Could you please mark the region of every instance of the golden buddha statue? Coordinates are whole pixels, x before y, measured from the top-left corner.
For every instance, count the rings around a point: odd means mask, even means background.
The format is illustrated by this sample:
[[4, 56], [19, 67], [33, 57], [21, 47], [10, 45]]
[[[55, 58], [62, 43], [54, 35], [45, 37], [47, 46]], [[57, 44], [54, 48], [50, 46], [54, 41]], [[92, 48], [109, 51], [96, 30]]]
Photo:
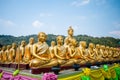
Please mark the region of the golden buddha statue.
[[23, 39], [23, 42], [22, 40], [20, 46], [18, 46], [15, 59], [15, 62], [18, 63], [18, 62], [23, 63], [23, 57], [25, 53], [25, 47], [26, 43]]
[[89, 43], [89, 45], [87, 51], [88, 55], [86, 56], [89, 58], [89, 62], [94, 63], [95, 61], [95, 55], [94, 44], [93, 43]]
[[51, 57], [52, 58], [54, 58], [54, 48], [56, 43], [54, 42], [56, 41], [51, 41], [51, 47], [50, 45], [49, 50]]
[[[41, 69], [43, 67], [44, 68], [48, 67], [59, 66], [57, 65], [61, 66], [67, 62], [66, 57], [66, 50], [64, 46], [63, 45], [63, 37], [61, 36], [59, 36], [56, 38], [57, 44], [58, 45], [54, 46], [54, 53], [53, 57], [54, 55], [53, 59], [50, 55], [50, 58], [49, 62], [45, 64], [40, 66]], [[49, 52], [49, 54], [50, 54], [50, 53]]]
[[81, 65], [84, 64], [89, 60], [87, 56], [87, 51], [86, 47], [87, 45], [85, 41], [80, 41], [79, 43], [79, 47], [77, 49], [79, 50], [77, 50], [80, 55], [80, 58], [78, 59], [82, 60], [80, 62]]
[[54, 48], [54, 52], [55, 58], [56, 58], [59, 65], [62, 65], [66, 63], [65, 58], [66, 60], [66, 49], [63, 45], [63, 37], [61, 36], [59, 36], [55, 39], [57, 40], [57, 44]]
[[119, 57], [119, 51], [118, 53], [117, 48], [113, 48], [113, 56], [114, 60], [117, 60]]
[[71, 43], [73, 38], [75, 37], [73, 37], [74, 29], [73, 31], [72, 26], [70, 26], [68, 30], [68, 35], [65, 39], [65, 43], [63, 44], [68, 45], [70, 44], [68, 43]]
[[38, 42], [33, 45], [33, 56], [34, 58], [30, 61], [29, 66], [32, 68], [42, 68], [42, 66], [50, 62], [50, 59], [49, 48], [48, 44], [46, 42], [47, 36], [44, 32], [40, 32], [38, 35]]
[[77, 49], [76, 45], [77, 47], [77, 43], [76, 39], [72, 38], [74, 39], [71, 39], [71, 43], [69, 47], [68, 48], [68, 53], [67, 51], [68, 55], [66, 55], [70, 58], [67, 58], [67, 62], [61, 66], [72, 66], [74, 64], [79, 64], [80, 62], [79, 58], [80, 56], [78, 52], [77, 54]]
[[9, 61], [9, 57], [11, 45], [7, 45], [7, 48], [5, 52], [6, 58], [5, 62], [6, 61], [5, 63], [8, 63]]
[[7, 57], [5, 52], [6, 48], [6, 46], [3, 46], [2, 49], [1, 53], [2, 57], [2, 58], [1, 62], [4, 63], [6, 62]]
[[8, 61], [9, 63], [13, 63], [15, 61], [16, 51], [17, 47], [16, 43], [12, 43], [12, 48], [10, 49], [10, 53], [8, 55]]
[[102, 45], [100, 47], [100, 52], [102, 56], [103, 60], [101, 61], [106, 61], [105, 57], [106, 59], [106, 57], [105, 53], [106, 55], [105, 51], [105, 47], [106, 46]]
[[0, 47], [0, 62], [1, 64], [2, 56], [2, 49]]
[[97, 44], [96, 43], [95, 52], [96, 57], [95, 58], [97, 62], [102, 62], [103, 59], [100, 51], [100, 46], [101, 45]]
[[33, 58], [32, 54], [33, 56], [33, 50], [34, 38], [32, 36], [29, 40], [29, 44], [26, 46], [25, 47], [25, 53], [23, 59], [24, 64], [25, 63], [29, 63], [29, 61]]
[[109, 55], [108, 57], [109, 53], [109, 46], [107, 46], [105, 47], [104, 58], [107, 60], [105, 61], [109, 61]]

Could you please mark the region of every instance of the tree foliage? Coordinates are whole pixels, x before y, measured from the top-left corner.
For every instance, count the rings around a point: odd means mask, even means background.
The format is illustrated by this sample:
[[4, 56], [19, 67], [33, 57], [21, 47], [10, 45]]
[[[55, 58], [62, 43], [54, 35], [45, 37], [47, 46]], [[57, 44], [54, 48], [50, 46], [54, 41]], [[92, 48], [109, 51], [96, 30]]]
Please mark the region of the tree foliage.
[[[78, 36], [74, 36], [78, 42], [81, 41], [86, 41], [88, 46], [89, 43], [99, 44], [106, 45], [104, 46], [118, 47], [120, 46], [120, 39], [118, 39], [111, 37], [95, 37], [84, 35], [76, 35]], [[0, 35], [0, 46], [5, 45], [10, 45], [14, 42], [18, 44], [21, 44], [19, 43], [23, 40], [25, 40], [27, 44], [29, 42], [29, 38], [32, 37], [36, 40], [34, 41], [37, 42], [37, 35], [33, 34], [35, 35], [22, 36], [16, 37], [9, 35]], [[47, 42], [49, 46], [51, 41], [56, 41], [56, 39], [57, 35], [52, 34], [48, 34], [47, 41]], [[64, 36], [63, 36], [64, 38], [66, 37]]]

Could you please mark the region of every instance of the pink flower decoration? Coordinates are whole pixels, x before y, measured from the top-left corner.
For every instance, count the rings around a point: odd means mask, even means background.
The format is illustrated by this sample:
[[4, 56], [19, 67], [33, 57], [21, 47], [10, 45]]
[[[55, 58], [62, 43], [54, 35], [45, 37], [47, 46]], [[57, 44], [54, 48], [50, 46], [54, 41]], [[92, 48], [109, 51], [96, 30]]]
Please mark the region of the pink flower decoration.
[[57, 75], [56, 75], [52, 73], [45, 73], [42, 78], [42, 80], [57, 80]]

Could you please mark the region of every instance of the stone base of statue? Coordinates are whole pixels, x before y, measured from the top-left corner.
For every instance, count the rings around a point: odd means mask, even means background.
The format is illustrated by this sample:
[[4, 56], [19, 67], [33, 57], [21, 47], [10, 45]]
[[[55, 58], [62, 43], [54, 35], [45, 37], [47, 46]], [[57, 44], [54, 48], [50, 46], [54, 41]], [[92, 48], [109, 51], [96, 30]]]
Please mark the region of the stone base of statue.
[[72, 68], [74, 67], [70, 66], [61, 66], [61, 70], [73, 69]]
[[78, 64], [74, 64], [73, 67], [75, 71], [78, 71], [80, 67], [80, 65]]
[[19, 68], [22, 69], [29, 69], [29, 64], [19, 64]]
[[51, 68], [30, 68], [32, 74], [38, 74], [48, 72], [52, 71], [51, 70]]
[[18, 68], [18, 64], [14, 63], [11, 63], [10, 66], [10, 68], [14, 68], [17, 69]]
[[54, 72], [54, 74], [58, 75], [61, 69], [60, 66], [54, 66], [50, 69]]
[[9, 68], [10, 67], [10, 63], [6, 63], [5, 65], [4, 63], [4, 67], [8, 67]]

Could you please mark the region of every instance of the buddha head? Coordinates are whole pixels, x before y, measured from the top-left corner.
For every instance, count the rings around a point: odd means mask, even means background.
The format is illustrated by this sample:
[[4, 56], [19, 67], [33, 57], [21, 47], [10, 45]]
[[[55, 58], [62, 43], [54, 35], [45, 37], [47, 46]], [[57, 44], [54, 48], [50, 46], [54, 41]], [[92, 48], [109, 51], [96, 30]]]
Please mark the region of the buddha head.
[[23, 39], [23, 41], [21, 41], [21, 45], [23, 48], [26, 44], [26, 43]]
[[62, 44], [63, 42], [63, 37], [62, 36], [58, 36], [56, 39], [58, 44]]
[[72, 46], [76, 47], [77, 43], [76, 39], [73, 38], [71, 44]]
[[11, 45], [7, 45], [7, 46], [8, 51], [11, 47]]
[[96, 48], [99, 49], [100, 47], [100, 45], [98, 44], [96, 44]]
[[92, 49], [94, 48], [94, 44], [93, 43], [89, 43], [89, 48], [93, 48]]
[[12, 47], [15, 49], [17, 47], [16, 43], [12, 43]]
[[73, 35], [74, 29], [73, 31], [72, 26], [70, 26], [68, 30], [68, 35], [73, 36]]
[[30, 44], [34, 44], [34, 38], [32, 36], [29, 40], [29, 42]]
[[86, 48], [87, 45], [85, 41], [80, 41], [79, 43], [79, 47], [80, 46], [84, 48]]
[[46, 41], [47, 37], [47, 36], [44, 32], [40, 32], [38, 35], [38, 41], [43, 43], [44, 42]]
[[55, 41], [51, 41], [51, 46], [55, 46]]

